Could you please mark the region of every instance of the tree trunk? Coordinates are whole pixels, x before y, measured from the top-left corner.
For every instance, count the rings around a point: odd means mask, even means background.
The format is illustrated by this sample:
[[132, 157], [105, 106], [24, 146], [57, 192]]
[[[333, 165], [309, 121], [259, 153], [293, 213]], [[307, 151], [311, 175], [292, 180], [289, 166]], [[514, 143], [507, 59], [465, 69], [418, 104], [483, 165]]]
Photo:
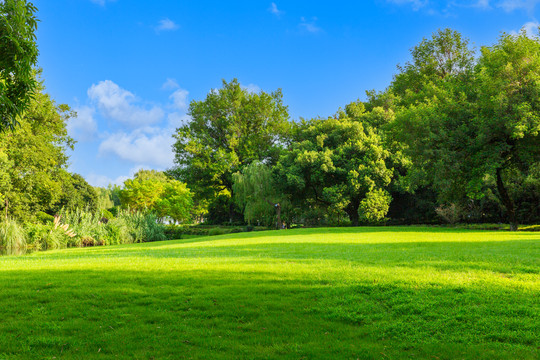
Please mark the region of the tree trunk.
[[278, 203], [274, 205], [276, 210], [276, 214], [277, 220], [276, 226], [277, 230], [280, 230], [282, 228], [281, 215], [281, 207], [279, 203]]
[[514, 203], [510, 197], [504, 185], [502, 178], [502, 168], [498, 168], [496, 171], [496, 175], [497, 189], [500, 197], [506, 209], [508, 214], [508, 218], [510, 225], [510, 230], [515, 232], [518, 228]]
[[345, 209], [345, 210], [348, 215], [351, 222], [352, 226], [358, 226], [359, 224], [359, 217], [358, 210], [360, 203], [359, 199], [354, 199], [349, 203]]

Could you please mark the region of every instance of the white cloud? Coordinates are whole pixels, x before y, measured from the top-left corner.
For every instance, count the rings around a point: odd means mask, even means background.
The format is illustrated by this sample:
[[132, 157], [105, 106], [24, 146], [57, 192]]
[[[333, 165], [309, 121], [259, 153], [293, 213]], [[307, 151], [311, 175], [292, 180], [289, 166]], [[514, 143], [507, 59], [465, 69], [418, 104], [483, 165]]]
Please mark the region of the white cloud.
[[129, 179], [129, 176], [120, 176], [114, 179], [108, 177], [104, 175], [100, 175], [93, 173], [88, 174], [85, 178], [89, 184], [95, 187], [100, 187], [107, 188], [109, 184], [110, 185], [123, 185], [123, 184], [125, 180]]
[[299, 25], [300, 28], [308, 32], [313, 34], [322, 32], [322, 30], [320, 27], [316, 25], [317, 18], [313, 17], [311, 21], [307, 21], [304, 17], [301, 17], [301, 21]]
[[178, 112], [168, 113], [168, 127], [171, 129], [176, 129], [184, 125], [188, 122], [189, 122], [191, 118], [188, 115], [179, 113]]
[[167, 78], [167, 79], [163, 85], [162, 84], [162, 89], [165, 90], [172, 90], [176, 89], [180, 87], [176, 80], [171, 78]]
[[474, 6], [475, 7], [483, 9], [489, 9], [491, 7], [490, 4], [490, 0], [478, 0]]
[[75, 109], [77, 116], [69, 119], [67, 124], [67, 128], [68, 134], [76, 140], [81, 141], [87, 141], [92, 140], [97, 131], [97, 124], [93, 116], [95, 112], [94, 108], [86, 106], [83, 106]]
[[174, 142], [170, 129], [150, 128], [143, 128], [137, 129], [130, 133], [119, 132], [110, 135], [99, 145], [99, 154], [102, 155], [112, 154], [117, 156], [122, 159], [138, 164], [143, 163], [153, 167], [167, 168], [172, 166], [174, 157], [172, 150], [172, 146]]
[[275, 2], [272, 2], [270, 8], [269, 7], [269, 12], [277, 16], [277, 17], [281, 17], [280, 16], [283, 12], [279, 10]]
[[430, 0], [386, 0], [392, 3], [400, 5], [404, 4], [408, 5], [410, 4], [415, 11], [416, 11], [428, 5], [429, 1]]
[[89, 0], [92, 2], [99, 5], [104, 6], [108, 2], [113, 2], [117, 0]]
[[104, 116], [122, 123], [133, 127], [152, 124], [158, 122], [163, 118], [164, 114], [163, 110], [159, 106], [154, 106], [149, 109], [146, 109], [136, 104], [137, 100], [134, 94], [120, 87], [110, 80], [105, 80], [91, 86], [88, 91], [89, 98], [96, 103], [99, 109]]
[[173, 92], [169, 97], [173, 102], [173, 104], [176, 109], [183, 110], [187, 108], [187, 100], [189, 92], [185, 89], [179, 88], [179, 89]]
[[251, 93], [259, 93], [261, 90], [261, 88], [257, 85], [251, 83], [247, 85], [246, 86], [242, 85], [242, 88], [246, 90]]
[[528, 22], [523, 25], [520, 31], [511, 31], [510, 34], [514, 35], [518, 35], [521, 31], [525, 31], [527, 37], [531, 38], [531, 39], [535, 38], [539, 38], [539, 29], [540, 23], [536, 21], [530, 21], [532, 22]]
[[155, 28], [155, 29], [157, 32], [166, 31], [171, 31], [175, 30], [179, 28], [179, 25], [177, 24], [173, 21], [168, 18], [167, 18], [160, 20], [158, 24]]
[[510, 12], [516, 10], [522, 9], [526, 10], [530, 12], [533, 12], [537, 4], [540, 3], [540, 0], [503, 0], [498, 3], [498, 7], [502, 7], [505, 11]]

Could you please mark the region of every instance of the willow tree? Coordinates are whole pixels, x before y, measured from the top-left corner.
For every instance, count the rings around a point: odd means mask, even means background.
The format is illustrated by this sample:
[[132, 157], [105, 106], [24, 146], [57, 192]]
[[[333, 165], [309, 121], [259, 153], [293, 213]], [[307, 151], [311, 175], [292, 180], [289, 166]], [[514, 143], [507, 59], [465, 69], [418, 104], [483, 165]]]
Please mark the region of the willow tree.
[[254, 162], [244, 167], [243, 171], [233, 174], [234, 201], [243, 209], [244, 216], [246, 221], [251, 224], [255, 220], [262, 220], [264, 224], [268, 224], [275, 220], [276, 228], [280, 229], [282, 226], [281, 214], [282, 204], [284, 197], [283, 193], [279, 191], [279, 187], [272, 175], [272, 171], [270, 167], [260, 162]]

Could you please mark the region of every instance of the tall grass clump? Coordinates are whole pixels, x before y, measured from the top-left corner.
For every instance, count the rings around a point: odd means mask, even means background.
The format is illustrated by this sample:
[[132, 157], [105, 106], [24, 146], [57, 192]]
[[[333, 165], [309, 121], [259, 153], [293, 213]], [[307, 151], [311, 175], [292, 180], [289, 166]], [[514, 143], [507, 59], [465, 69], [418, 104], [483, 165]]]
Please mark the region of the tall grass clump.
[[163, 225], [159, 223], [156, 215], [150, 212], [145, 212], [124, 210], [120, 210], [117, 215], [116, 219], [113, 219], [113, 222], [117, 221], [121, 223], [125, 223], [134, 243], [157, 241], [166, 240], [165, 229]]
[[100, 212], [94, 212], [84, 209], [77, 208], [73, 210], [62, 210], [59, 215], [62, 223], [68, 226], [76, 235], [72, 237], [69, 242], [70, 247], [90, 246], [99, 245], [105, 245], [107, 242], [107, 231], [104, 225], [101, 221], [102, 218]]
[[23, 228], [13, 219], [5, 218], [0, 224], [0, 253], [10, 255], [16, 255], [25, 254], [27, 246], [26, 239], [26, 235]]

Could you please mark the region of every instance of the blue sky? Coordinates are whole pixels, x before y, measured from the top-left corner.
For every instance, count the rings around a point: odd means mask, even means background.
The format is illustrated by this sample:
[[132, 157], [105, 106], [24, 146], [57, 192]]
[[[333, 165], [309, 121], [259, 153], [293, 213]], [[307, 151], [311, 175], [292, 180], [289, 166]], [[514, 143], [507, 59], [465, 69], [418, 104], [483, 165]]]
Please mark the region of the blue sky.
[[176, 127], [189, 120], [186, 113], [190, 100], [202, 100], [210, 90], [221, 86], [221, 80], [237, 78], [247, 89], [270, 91], [281, 88], [292, 119], [333, 115], [339, 107], [357, 99], [365, 99], [365, 90], [382, 90], [389, 84], [398, 64], [408, 62], [410, 49], [438, 29], [449, 27], [459, 31], [477, 47], [494, 44], [501, 32], [512, 32], [524, 27], [531, 30], [538, 26], [540, 0], [467, 0], [444, 1], [416, 0], [318, 1], [255, 1], [41, 0], [35, 0], [40, 21], [37, 35], [40, 54], [39, 62], [47, 90], [57, 102], [69, 104], [79, 115], [68, 124], [70, 134], [77, 140], [69, 169], [82, 175], [94, 186], [105, 186], [109, 183], [120, 183], [140, 168], [164, 170], [172, 165], [172, 135]]

